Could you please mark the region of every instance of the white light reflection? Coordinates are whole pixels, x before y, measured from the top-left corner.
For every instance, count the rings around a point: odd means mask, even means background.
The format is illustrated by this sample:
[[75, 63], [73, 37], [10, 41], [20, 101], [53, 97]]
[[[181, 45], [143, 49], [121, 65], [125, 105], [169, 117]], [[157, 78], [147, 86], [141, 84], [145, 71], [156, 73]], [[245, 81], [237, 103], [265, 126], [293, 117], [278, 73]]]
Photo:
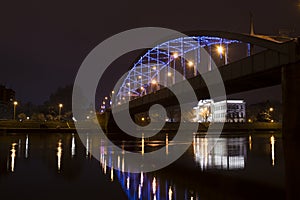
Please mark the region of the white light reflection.
[[130, 184], [130, 177], [128, 176], [126, 180], [126, 184], [127, 190], [129, 190]]
[[140, 185], [143, 186], [144, 176], [143, 177], [143, 172], [141, 172], [140, 181]]
[[156, 179], [155, 176], [152, 182], [152, 188], [153, 194], [156, 194], [156, 185], [157, 187], [156, 180]]
[[18, 141], [18, 156], [20, 159], [21, 155], [21, 145], [22, 141], [20, 138]]
[[144, 155], [144, 134], [142, 134], [142, 155]]
[[15, 166], [15, 162], [16, 152], [15, 145], [16, 147], [17, 143], [12, 143], [11, 156], [11, 172], [14, 172]]
[[62, 150], [62, 145], [61, 138], [58, 142], [57, 153], [57, 166], [59, 173], [61, 168], [61, 164]]
[[169, 148], [169, 145], [168, 134], [166, 134], [166, 155], [168, 155], [169, 151], [168, 152]]
[[170, 185], [168, 192], [168, 194], [169, 200], [173, 200], [172, 199], [173, 192], [171, 187]]
[[75, 138], [74, 134], [72, 134], [72, 138], [71, 147], [71, 153], [72, 159], [75, 155], [75, 151], [76, 149], [75, 142]]
[[86, 144], [86, 158], [88, 158], [89, 152], [89, 147], [90, 149], [89, 145], [90, 147], [89, 137], [87, 133]]
[[[193, 146], [195, 158], [196, 163], [198, 163], [202, 170], [213, 168], [212, 169], [218, 168], [217, 169], [231, 170], [232, 169], [243, 169], [245, 166], [247, 151], [245, 138], [203, 138], [196, 137], [194, 140]], [[213, 149], [209, 152], [209, 146], [215, 144]], [[216, 140], [218, 141], [215, 145]]]
[[104, 174], [108, 173], [107, 172], [107, 162], [105, 157], [103, 169], [104, 169]]
[[141, 193], [142, 187], [139, 183], [138, 192], [138, 198], [141, 199]]
[[275, 164], [275, 137], [272, 135], [270, 138], [271, 147], [271, 151], [272, 165], [273, 167]]
[[125, 170], [125, 165], [124, 156], [122, 159], [122, 172], [126, 171]]
[[112, 166], [111, 168], [111, 181], [115, 180], [114, 179], [114, 171]]
[[119, 170], [120, 168], [120, 156], [118, 154], [117, 161], [117, 166]]
[[251, 152], [252, 148], [252, 138], [250, 134], [249, 136], [249, 140], [248, 138], [249, 142], [249, 149]]
[[25, 158], [29, 158], [28, 157], [29, 148], [28, 150], [29, 139], [28, 134], [26, 135], [25, 146]]

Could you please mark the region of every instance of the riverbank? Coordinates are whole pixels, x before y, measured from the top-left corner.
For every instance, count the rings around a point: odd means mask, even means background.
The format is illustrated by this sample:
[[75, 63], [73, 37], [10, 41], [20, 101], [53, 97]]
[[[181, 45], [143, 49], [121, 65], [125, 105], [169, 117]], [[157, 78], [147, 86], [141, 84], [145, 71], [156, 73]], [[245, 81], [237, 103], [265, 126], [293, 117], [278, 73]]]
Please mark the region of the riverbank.
[[[15, 133], [22, 132], [44, 132], [48, 133], [55, 132], [76, 132], [75, 124], [71, 121], [68, 122], [50, 121], [43, 122], [27, 120], [22, 122], [10, 120], [5, 121], [0, 121], [0, 132], [12, 133], [17, 132]], [[225, 123], [223, 127], [222, 134], [231, 133], [247, 132], [252, 131], [250, 132], [269, 131], [280, 131], [282, 127], [281, 123], [272, 123], [258, 122], [256, 123]], [[194, 127], [198, 125], [198, 132], [207, 132], [209, 127], [209, 131], [217, 131], [220, 124], [215, 123], [211, 127], [209, 123], [196, 123], [198, 124], [188, 122], [184, 123], [185, 130], [196, 130], [188, 127]], [[172, 122], [174, 123], [167, 122], [162, 130], [158, 130], [156, 131], [169, 132], [177, 132], [180, 123]], [[116, 130], [116, 126], [111, 124], [109, 130]], [[108, 131], [109, 133], [118, 132], [120, 131]], [[137, 132], [139, 129], [137, 127]]]
[[9, 133], [15, 133], [26, 132], [39, 133], [44, 132], [48, 133], [55, 132], [76, 132], [74, 122], [69, 122], [49, 121], [44, 122], [38, 121], [27, 120], [20, 122], [21, 121], [7, 120], [3, 120], [5, 121], [0, 121], [0, 132]]
[[[257, 122], [253, 123], [224, 123], [223, 127], [222, 132], [238, 132], [257, 131], [279, 131], [283, 128], [282, 127], [281, 123], [276, 123], [260, 122]], [[220, 123], [212, 123], [214, 124], [206, 123], [199, 123], [198, 128], [198, 132], [207, 132], [208, 130], [213, 131], [219, 131], [222, 124]], [[179, 124], [180, 123], [166, 123], [164, 127], [163, 128], [164, 131], [174, 131], [178, 130]], [[190, 129], [187, 127], [194, 127], [195, 123], [185, 122], [187, 123], [183, 123], [187, 129], [188, 130]]]

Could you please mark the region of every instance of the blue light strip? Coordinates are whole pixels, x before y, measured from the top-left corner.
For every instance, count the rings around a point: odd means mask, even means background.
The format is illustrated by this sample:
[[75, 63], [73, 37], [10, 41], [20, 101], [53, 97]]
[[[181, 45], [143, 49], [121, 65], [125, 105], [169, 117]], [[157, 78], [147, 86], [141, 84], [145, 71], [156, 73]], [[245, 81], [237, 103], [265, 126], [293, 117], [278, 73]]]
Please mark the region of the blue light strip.
[[[146, 85], [149, 85], [151, 81], [155, 79], [159, 82], [163, 79], [167, 79], [167, 76], [159, 77], [160, 71], [167, 67], [171, 67], [172, 69], [171, 63], [173, 62], [175, 67], [174, 58], [171, 53], [177, 52], [181, 60], [184, 55], [185, 54], [191, 51], [197, 50], [199, 53], [198, 49], [215, 45], [225, 44], [227, 46], [234, 43], [239, 43], [241, 41], [224, 39], [225, 38], [202, 36], [193, 36], [187, 37], [174, 39], [163, 43], [151, 49], [145, 54], [134, 64], [132, 68], [129, 72], [116, 95], [115, 102], [112, 103], [116, 106], [119, 101], [121, 103], [130, 101], [132, 97], [147, 94], [147, 92], [138, 90], [145, 86], [145, 82], [147, 79]], [[200, 61], [200, 56], [198, 52], [193, 60]], [[185, 66], [185, 61], [180, 61], [181, 63]], [[184, 74], [187, 69], [183, 68]], [[196, 46], [195, 41], [197, 41]]]

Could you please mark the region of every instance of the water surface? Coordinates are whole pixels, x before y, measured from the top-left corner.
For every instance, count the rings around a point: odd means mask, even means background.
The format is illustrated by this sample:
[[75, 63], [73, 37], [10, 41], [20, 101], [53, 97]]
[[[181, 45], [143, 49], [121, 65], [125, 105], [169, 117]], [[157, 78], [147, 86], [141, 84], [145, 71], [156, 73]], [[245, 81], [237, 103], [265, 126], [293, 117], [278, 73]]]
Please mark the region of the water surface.
[[[275, 199], [282, 199], [284, 195], [284, 162], [281, 138], [279, 134], [264, 132], [266, 133], [250, 133], [218, 138], [207, 138], [195, 133], [193, 143], [185, 154], [178, 161], [163, 169], [149, 173], [130, 173], [117, 170], [123, 168], [126, 162], [120, 158], [120, 162], [114, 169], [106, 166], [114, 149], [105, 146], [105, 151], [101, 151], [101, 146], [92, 148], [93, 144], [93, 137], [87, 134], [82, 144], [77, 134], [49, 134], [44, 133], [38, 134], [0, 134], [0, 199], [125, 199], [212, 199], [250, 199], [264, 197]], [[121, 142], [124, 148], [141, 153], [155, 150], [169, 143], [167, 137], [160, 140], [152, 141], [133, 141]], [[90, 151], [99, 151], [101, 163], [91, 155]], [[218, 140], [214, 148], [210, 151], [208, 146]]]

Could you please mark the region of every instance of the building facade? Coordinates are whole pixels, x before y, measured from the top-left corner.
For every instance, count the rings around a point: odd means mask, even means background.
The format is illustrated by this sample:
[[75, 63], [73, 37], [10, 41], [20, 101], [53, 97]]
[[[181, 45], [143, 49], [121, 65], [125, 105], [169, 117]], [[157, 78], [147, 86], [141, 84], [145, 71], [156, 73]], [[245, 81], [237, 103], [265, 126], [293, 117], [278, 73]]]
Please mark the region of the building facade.
[[209, 99], [207, 100], [200, 100], [198, 104], [194, 109], [195, 117], [193, 121], [198, 122], [246, 122], [246, 106], [244, 101], [242, 100], [227, 100], [216, 102], [214, 102], [214, 100]]

